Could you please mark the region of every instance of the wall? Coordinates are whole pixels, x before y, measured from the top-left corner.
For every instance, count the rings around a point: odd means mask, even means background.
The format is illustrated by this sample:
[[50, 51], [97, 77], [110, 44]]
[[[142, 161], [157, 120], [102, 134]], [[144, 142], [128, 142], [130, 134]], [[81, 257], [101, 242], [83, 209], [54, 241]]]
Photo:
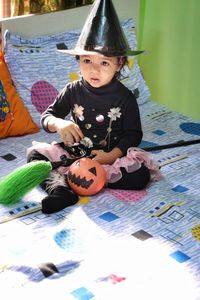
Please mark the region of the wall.
[[141, 0], [140, 3], [139, 42], [139, 49], [144, 49], [149, 52], [145, 55], [141, 55], [138, 60], [151, 91], [152, 99], [160, 103], [165, 105], [174, 110], [194, 118], [200, 121], [200, 82], [199, 78], [200, 62], [200, 0], [169, 0], [165, 1], [157, 0]]

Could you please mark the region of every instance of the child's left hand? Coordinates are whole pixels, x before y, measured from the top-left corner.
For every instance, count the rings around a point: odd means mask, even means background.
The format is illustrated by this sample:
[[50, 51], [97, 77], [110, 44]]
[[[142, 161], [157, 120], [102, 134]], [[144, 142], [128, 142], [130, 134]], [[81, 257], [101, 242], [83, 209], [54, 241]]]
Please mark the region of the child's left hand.
[[121, 152], [118, 148], [114, 148], [112, 151], [108, 152], [106, 152], [102, 150], [93, 150], [91, 151], [91, 155], [94, 155], [94, 157], [93, 159], [98, 161], [101, 164], [110, 164], [114, 163], [114, 162], [117, 158], [121, 157], [122, 153]]
[[91, 153], [91, 155], [94, 155], [94, 158], [93, 159], [97, 161], [101, 164], [110, 164], [107, 162], [108, 158], [108, 153], [107, 153], [102, 150], [92, 150]]

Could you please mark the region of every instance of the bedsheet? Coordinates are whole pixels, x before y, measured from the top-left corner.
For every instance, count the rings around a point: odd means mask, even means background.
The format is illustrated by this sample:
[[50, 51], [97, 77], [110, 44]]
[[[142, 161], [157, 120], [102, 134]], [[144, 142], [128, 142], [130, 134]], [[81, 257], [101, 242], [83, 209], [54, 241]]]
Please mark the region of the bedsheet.
[[[46, 194], [38, 186], [30, 192], [18, 203], [10, 207], [0, 206], [0, 281], [1, 291], [7, 298], [14, 296], [23, 299], [45, 296], [51, 299], [100, 299], [104, 300], [119, 299], [133, 300], [148, 299], [183, 299], [187, 300], [200, 299], [200, 147], [198, 143], [191, 145], [151, 151], [160, 164], [162, 175], [162, 179], [149, 185], [144, 191], [127, 191], [104, 189], [97, 195], [90, 197], [81, 197], [77, 204], [50, 215], [43, 214], [40, 209], [40, 201]], [[197, 140], [200, 135], [200, 123], [170, 110], [150, 100], [140, 106], [144, 135], [140, 148], [149, 147], [184, 141]], [[56, 134], [48, 134], [42, 130], [36, 134], [0, 140], [0, 164], [1, 168], [0, 179], [26, 162], [26, 150], [31, 144], [33, 140], [50, 142], [59, 138]]]

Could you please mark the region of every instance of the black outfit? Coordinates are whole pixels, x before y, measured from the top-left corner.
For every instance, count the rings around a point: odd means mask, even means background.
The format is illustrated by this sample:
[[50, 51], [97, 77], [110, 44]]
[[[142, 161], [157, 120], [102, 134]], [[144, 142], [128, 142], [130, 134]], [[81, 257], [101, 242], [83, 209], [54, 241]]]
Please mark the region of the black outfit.
[[[102, 149], [107, 152], [112, 150], [114, 147], [118, 147], [125, 156], [129, 147], [137, 147], [140, 143], [143, 135], [138, 105], [134, 94], [129, 90], [119, 81], [115, 77], [108, 85], [98, 88], [94, 88], [82, 79], [68, 84], [66, 86], [57, 97], [52, 105], [50, 105], [41, 117], [41, 123], [43, 128], [49, 133], [47, 116], [53, 116], [64, 119], [70, 114], [74, 122], [76, 122], [89, 142], [91, 149]], [[140, 169], [132, 173], [126, 172], [125, 168], [121, 167], [122, 178], [116, 182], [107, 184], [109, 188], [133, 190], [139, 190], [144, 188], [150, 181], [150, 174], [149, 170], [146, 166], [142, 165]], [[69, 188], [65, 189], [59, 187], [53, 192], [63, 199], [66, 197], [61, 197], [61, 193], [66, 193], [69, 198]], [[29, 156], [28, 160], [39, 159], [43, 159], [40, 153], [36, 151]], [[65, 200], [55, 209], [59, 210], [62, 205], [67, 205]], [[72, 192], [72, 204], [77, 200]], [[55, 197], [51, 194], [50, 198], [52, 204]], [[53, 212], [51, 206], [50, 211]], [[45, 182], [43, 186], [45, 189]], [[47, 203], [49, 201], [47, 197]]]
[[[98, 88], [94, 88], [85, 81], [83, 80], [73, 82], [67, 85], [58, 96], [55, 101], [43, 114], [41, 118], [41, 123], [44, 129], [48, 132], [48, 125], [46, 119], [47, 116], [51, 115], [64, 119], [71, 112], [74, 121], [78, 124], [84, 135], [92, 140], [94, 149], [103, 149], [108, 152], [117, 146], [125, 156], [128, 148], [131, 147], [138, 146], [142, 138], [142, 131], [138, 105], [134, 94], [115, 78], [108, 85]], [[75, 106], [83, 108], [82, 114], [75, 112]], [[108, 114], [112, 115], [112, 110], [114, 109], [113, 122]], [[108, 133], [108, 128], [112, 129], [105, 142], [105, 138]], [[108, 125], [112, 121], [111, 127]]]

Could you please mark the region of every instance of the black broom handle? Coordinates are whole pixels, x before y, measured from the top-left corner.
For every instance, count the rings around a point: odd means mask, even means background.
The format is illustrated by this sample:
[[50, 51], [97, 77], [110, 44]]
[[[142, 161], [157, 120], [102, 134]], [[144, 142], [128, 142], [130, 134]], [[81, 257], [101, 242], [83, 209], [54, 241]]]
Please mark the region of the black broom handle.
[[178, 141], [174, 143], [167, 144], [161, 145], [159, 145], [148, 147], [141, 148], [144, 150], [147, 151], [152, 151], [166, 149], [178, 147], [185, 146], [189, 145], [196, 144], [200, 143], [200, 139], [195, 139], [197, 140], [193, 140], [183, 141], [185, 140]]

